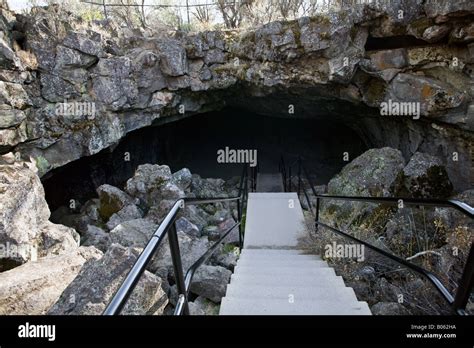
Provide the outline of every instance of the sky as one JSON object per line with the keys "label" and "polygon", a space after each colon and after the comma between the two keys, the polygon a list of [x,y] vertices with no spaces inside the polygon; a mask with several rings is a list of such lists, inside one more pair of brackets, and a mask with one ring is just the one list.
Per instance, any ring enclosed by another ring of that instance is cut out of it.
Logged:
{"label": "sky", "polygon": [[28,5],[28,0],[7,0],[9,5],[10,9],[17,11],[30,7]]}

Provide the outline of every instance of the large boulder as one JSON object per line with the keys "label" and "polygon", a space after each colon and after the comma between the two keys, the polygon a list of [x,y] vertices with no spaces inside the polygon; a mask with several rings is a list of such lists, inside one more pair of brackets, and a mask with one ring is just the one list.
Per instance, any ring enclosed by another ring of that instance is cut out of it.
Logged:
{"label": "large boulder", "polygon": [[198,174],[193,174],[192,177],[191,190],[193,194],[197,197],[224,197],[228,195],[226,195],[224,186],[225,182],[223,179],[215,179],[211,178],[205,179],[201,178]]}
{"label": "large boulder", "polygon": [[132,247],[144,248],[146,244],[158,227],[159,226],[148,219],[144,218],[145,219],[136,219],[124,222],[115,227],[110,233],[110,237],[113,243],[117,243],[123,246],[129,247],[134,246]]}
{"label": "large boulder", "polygon": [[79,239],[78,235],[74,230],[61,225],[56,225],[49,222],[50,212],[44,196],[44,189],[38,176],[35,164],[28,162],[16,161],[12,154],[0,157],[0,243],[2,250],[0,257],[0,270],[4,270],[26,262],[37,257],[58,254],[77,248]]}
{"label": "large boulder", "polygon": [[121,223],[124,222],[136,219],[139,219],[143,217],[143,213],[140,208],[138,208],[135,204],[131,204],[126,206],[116,213],[113,214],[110,218],[106,225],[109,230],[111,230]]}
{"label": "large boulder", "polygon": [[452,16],[456,16],[468,13],[474,11],[474,4],[469,0],[449,1],[451,0],[439,0],[435,1],[428,1],[424,3],[424,9],[427,15],[427,16],[431,17],[451,15]]}
{"label": "large boulder", "polygon": [[174,77],[178,76],[182,76],[188,72],[188,64],[185,50],[181,42],[174,40],[166,40],[161,42],[159,55],[160,59],[160,66],[161,70],[165,75]]}
{"label": "large boulder", "polygon": [[133,198],[126,193],[119,189],[113,186],[105,184],[98,187],[97,190],[100,202],[99,212],[101,217],[106,221],[115,213],[117,213],[121,210],[128,205],[133,204],[134,202]]}
{"label": "large boulder", "polygon": [[193,302],[189,302],[189,306],[190,314],[193,315],[218,315],[219,313],[219,306],[211,301],[210,301],[205,298],[201,296],[198,296]]}
{"label": "large boulder", "polygon": [[420,103],[420,114],[431,117],[437,117],[442,115],[448,109],[458,108],[466,99],[465,93],[456,89],[450,84],[432,78],[403,73],[399,73],[391,82],[390,86],[385,96],[386,101],[405,103],[410,102]]}
{"label": "large boulder", "polygon": [[192,180],[192,175],[189,169],[185,168],[182,169],[172,174],[172,182],[178,186],[181,190],[185,191],[190,187]]}
{"label": "large boulder", "polygon": [[54,305],[68,285],[72,282],[86,262],[90,260],[97,260],[102,257],[102,253],[94,247],[79,247],[65,254],[41,258],[36,261],[30,262],[11,270],[0,273],[0,315],[37,315],[46,314],[49,309]]}
{"label": "large boulder", "polygon": [[102,252],[106,252],[106,251],[111,244],[111,237],[109,233],[107,233],[102,229],[96,226],[88,225],[86,231],[83,235],[81,239],[82,239],[82,246],[93,246],[102,251]]}
{"label": "large boulder", "polygon": [[[114,244],[101,259],[88,261],[71,284],[65,290],[61,296],[48,313],[56,315],[70,314],[75,315],[101,315],[138,257],[139,251]],[[132,315],[160,314],[167,303],[168,299],[162,288],[162,280],[157,276],[145,271],[121,313]]]}
{"label": "large boulder", "polygon": [[[334,177],[328,184],[328,195],[353,196],[380,197],[388,197],[392,196],[397,177],[404,168],[405,161],[400,151],[392,148],[385,147],[378,149],[370,149],[355,159],[343,168],[341,172]],[[323,200],[322,210],[323,216],[325,221],[334,221],[335,225],[342,227],[355,222],[362,217],[365,217],[373,211],[374,206],[366,203],[359,203],[330,200]]]}
{"label": "large boulder", "polygon": [[[143,202],[147,203],[149,207],[163,199],[163,191],[170,182],[172,178],[172,175],[169,167],[165,165],[159,165],[145,164],[138,167],[133,177],[127,181],[126,187],[126,191],[131,195],[138,198]],[[169,198],[172,195],[168,195]]]}
{"label": "large boulder", "polygon": [[391,195],[391,188],[396,179],[398,174],[404,169],[405,161],[401,152],[396,149],[387,147],[378,149],[370,149],[345,166],[328,184],[328,195],[358,196],[385,197]]}
{"label": "large boulder", "polygon": [[445,198],[451,195],[453,188],[443,164],[439,158],[426,153],[416,152],[412,157],[401,173],[399,178],[400,184],[395,194],[402,197],[425,198]]}
{"label": "large boulder", "polygon": [[221,299],[225,296],[226,289],[231,277],[232,272],[223,267],[219,266],[202,265],[196,272],[193,278],[190,289],[194,293],[210,300],[216,303],[220,303]]}
{"label": "large boulder", "polygon": [[200,237],[201,235],[199,228],[194,224],[184,217],[181,217],[176,220],[176,228],[178,232],[183,232],[188,235],[192,237]]}

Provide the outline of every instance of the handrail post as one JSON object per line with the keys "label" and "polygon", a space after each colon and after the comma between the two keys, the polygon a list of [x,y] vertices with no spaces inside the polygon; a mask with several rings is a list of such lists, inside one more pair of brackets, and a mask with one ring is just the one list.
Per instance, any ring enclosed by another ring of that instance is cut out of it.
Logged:
{"label": "handrail post", "polygon": [[301,157],[298,157],[298,180],[297,193],[298,197],[299,197],[301,185]]}
{"label": "handrail post", "polygon": [[288,192],[291,192],[291,179],[292,175],[291,170],[291,165],[289,168],[288,183]]}
{"label": "handrail post", "polygon": [[317,222],[319,222],[319,217],[320,203],[320,199],[318,196],[316,199],[316,204],[315,221],[316,221],[315,226],[315,231],[317,232],[319,226]]}
{"label": "handrail post", "polygon": [[472,243],[470,249],[469,254],[467,258],[462,276],[457,289],[453,305],[453,308],[455,313],[460,310],[464,310],[467,304],[470,294],[472,288],[474,284],[474,243]]}
{"label": "handrail post", "polygon": [[189,310],[187,297],[187,293],[184,281],[183,270],[178,240],[176,226],[174,221],[170,227],[169,234],[169,241],[170,249],[174,271],[175,279],[177,286],[178,294],[184,296],[183,311],[183,315],[189,315]]}
{"label": "handrail post", "polygon": [[[241,201],[242,203],[243,197],[242,197],[238,200],[236,201],[237,205],[237,209],[238,221],[241,222],[242,220]],[[241,251],[242,247],[242,228],[240,224],[239,226],[239,248]]]}

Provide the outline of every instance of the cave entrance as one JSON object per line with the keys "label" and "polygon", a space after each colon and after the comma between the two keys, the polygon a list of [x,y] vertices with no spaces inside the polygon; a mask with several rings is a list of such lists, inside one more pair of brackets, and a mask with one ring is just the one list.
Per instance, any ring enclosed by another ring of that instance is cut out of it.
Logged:
{"label": "cave entrance", "polygon": [[355,131],[343,124],[332,120],[301,119],[265,116],[234,108],[228,108],[219,111],[196,115],[157,126],[148,127],[129,133],[114,149],[107,149],[93,156],[85,157],[70,163],[49,173],[43,180],[47,200],[52,210],[67,203],[72,199],[84,201],[95,196],[95,188],[105,183],[120,187],[133,175],[136,168],[141,164],[148,163],[169,165],[173,172],[185,167],[203,177],[208,177],[228,179],[241,173],[242,164],[217,163],[218,151],[226,148],[257,150],[257,159],[261,172],[277,172],[280,158],[282,154],[289,160],[302,156],[308,169],[314,176],[314,184],[325,184],[348,162],[344,160],[344,152],[350,153],[350,160],[364,152],[368,147]]}

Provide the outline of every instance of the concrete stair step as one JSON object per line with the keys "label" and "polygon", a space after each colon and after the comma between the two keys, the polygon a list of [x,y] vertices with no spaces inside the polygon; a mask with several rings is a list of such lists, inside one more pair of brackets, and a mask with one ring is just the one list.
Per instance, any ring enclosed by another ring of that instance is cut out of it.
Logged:
{"label": "concrete stair step", "polygon": [[320,261],[323,260],[319,257],[315,255],[309,255],[287,254],[241,254],[239,260],[272,260],[276,261],[295,260],[307,260]]}
{"label": "concrete stair step", "polygon": [[262,267],[291,267],[298,268],[315,267],[313,268],[327,267],[327,263],[325,261],[313,260],[291,260],[287,261],[283,260],[250,260],[244,259],[238,261],[238,265],[245,266],[251,266],[256,269]]}
{"label": "concrete stair step", "polygon": [[336,276],[334,270],[331,268],[320,268],[318,274],[304,275],[294,274],[233,274],[231,277],[231,284],[235,282],[242,282],[242,284],[265,285],[270,287],[273,286],[280,286],[285,285],[300,286],[331,287],[338,286],[345,287],[342,277]]}
{"label": "concrete stair step", "polygon": [[[282,249],[262,248],[246,248],[241,250],[241,254],[245,255],[246,254],[254,254],[263,255],[265,254],[274,255],[278,254],[283,255],[304,255],[307,253],[303,250],[299,249]],[[316,256],[318,255],[313,255]]]}
{"label": "concrete stair step", "polygon": [[223,315],[312,315],[370,315],[371,313],[367,303],[363,302],[329,301],[296,301],[291,303],[286,299],[258,298],[253,299],[237,297],[223,297],[220,309],[220,314]]}
{"label": "concrete stair step", "polygon": [[319,270],[322,268],[331,269],[327,264],[323,263],[314,266],[306,267],[302,267],[280,266],[282,267],[275,266],[257,267],[250,265],[237,265],[234,270],[234,274],[241,274],[264,275],[293,275],[304,276],[306,275],[319,276],[320,274]]}
{"label": "concrete stair step", "polygon": [[283,299],[289,300],[292,299],[296,302],[312,300],[310,301],[335,301],[337,300],[350,302],[351,301],[358,302],[357,298],[352,288],[346,287],[339,287],[331,288],[329,292],[327,287],[287,286],[274,286],[270,287],[263,285],[257,285],[243,286],[238,283],[235,283],[228,286],[225,297],[252,298],[260,298]]}

